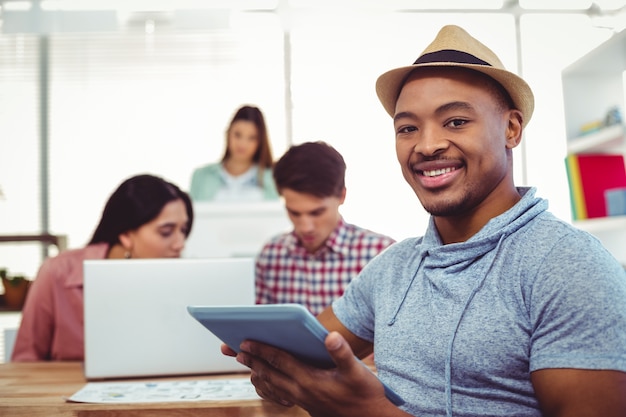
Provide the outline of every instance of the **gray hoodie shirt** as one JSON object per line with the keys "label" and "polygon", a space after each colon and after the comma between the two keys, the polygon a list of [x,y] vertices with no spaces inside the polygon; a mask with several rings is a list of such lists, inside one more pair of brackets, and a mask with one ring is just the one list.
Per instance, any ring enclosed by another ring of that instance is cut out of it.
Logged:
{"label": "gray hoodie shirt", "polygon": [[536,197],[533,188],[518,188],[523,198],[511,209],[488,222],[479,232],[466,242],[443,245],[432,219],[424,236],[397,243],[372,260],[348,288],[344,296],[333,303],[333,310],[339,320],[354,334],[374,343],[376,364],[380,378],[406,400],[404,411],[421,416],[542,416],[530,381],[530,372],[544,368],[570,368],[626,370],[626,272],[596,238],[558,219],[547,211],[547,201]]}

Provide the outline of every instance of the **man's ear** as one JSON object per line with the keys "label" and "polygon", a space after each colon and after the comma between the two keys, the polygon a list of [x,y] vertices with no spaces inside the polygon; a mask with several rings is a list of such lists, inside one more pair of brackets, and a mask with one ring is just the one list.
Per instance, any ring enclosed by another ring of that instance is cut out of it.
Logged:
{"label": "man's ear", "polygon": [[345,200],[347,191],[346,187],[344,187],[341,194],[340,199],[340,204],[343,204]]}
{"label": "man's ear", "polygon": [[516,147],[520,144],[522,137],[522,130],[523,116],[519,110],[511,109],[508,113],[508,123],[505,134],[506,134],[506,146],[508,149],[512,149]]}

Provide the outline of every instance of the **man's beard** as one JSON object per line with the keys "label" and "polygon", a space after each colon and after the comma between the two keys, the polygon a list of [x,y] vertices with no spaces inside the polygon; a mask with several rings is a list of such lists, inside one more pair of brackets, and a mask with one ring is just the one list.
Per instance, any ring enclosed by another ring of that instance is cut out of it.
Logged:
{"label": "man's beard", "polygon": [[457,199],[445,199],[441,201],[430,202],[427,204],[420,200],[424,209],[430,214],[439,217],[456,217],[468,214],[470,205],[469,203],[472,199],[471,193],[465,189],[461,197]]}

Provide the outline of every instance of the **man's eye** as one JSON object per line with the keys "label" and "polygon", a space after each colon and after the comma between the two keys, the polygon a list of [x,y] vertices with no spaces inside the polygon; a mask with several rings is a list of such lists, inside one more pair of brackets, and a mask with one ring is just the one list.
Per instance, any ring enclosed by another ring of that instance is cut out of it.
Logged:
{"label": "man's eye", "polygon": [[404,127],[400,127],[397,131],[397,133],[408,133],[413,132],[417,130],[417,128],[413,126],[402,126]]}
{"label": "man's eye", "polygon": [[447,123],[447,126],[454,128],[457,128],[462,126],[468,122],[466,120],[458,119],[454,119]]}

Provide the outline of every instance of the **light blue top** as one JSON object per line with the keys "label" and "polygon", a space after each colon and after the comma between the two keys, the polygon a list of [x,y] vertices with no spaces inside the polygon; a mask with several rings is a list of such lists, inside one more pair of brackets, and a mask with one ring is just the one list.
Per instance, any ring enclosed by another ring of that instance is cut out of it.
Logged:
{"label": "light blue top", "polygon": [[513,208],[493,219],[467,242],[443,245],[432,219],[424,237],[408,239],[394,245],[370,262],[348,287],[343,297],[334,302],[333,309],[339,320],[355,335],[374,343],[376,365],[380,378],[408,402],[402,408],[409,413],[420,416],[542,416],[530,380],[530,372],[546,368],[608,369],[626,371],[626,272],[596,238],[558,219],[547,211],[548,201],[535,197],[535,189],[519,188],[524,197]]}
{"label": "light blue top", "polygon": [[198,168],[193,172],[189,194],[194,201],[236,201],[275,200],[279,197],[272,174],[272,170],[268,168],[263,170],[263,185],[258,185],[258,166],[254,165],[250,170],[239,176],[232,176],[225,171],[221,163],[214,163]]}

